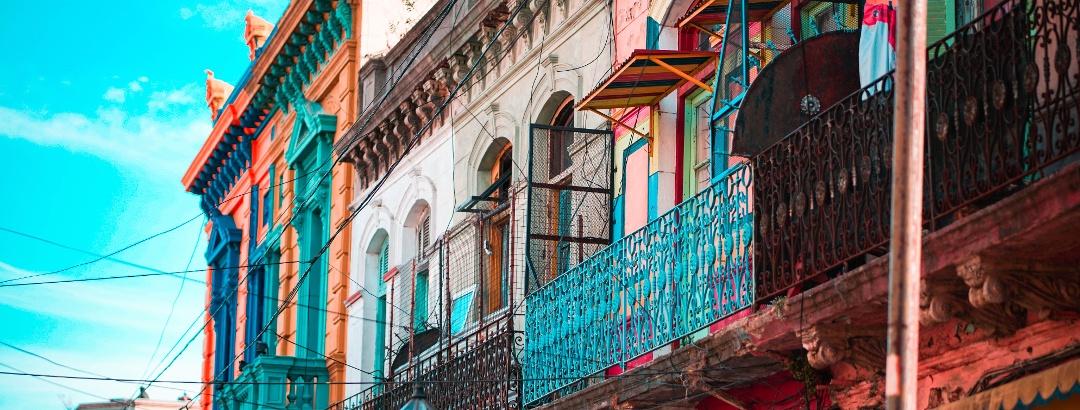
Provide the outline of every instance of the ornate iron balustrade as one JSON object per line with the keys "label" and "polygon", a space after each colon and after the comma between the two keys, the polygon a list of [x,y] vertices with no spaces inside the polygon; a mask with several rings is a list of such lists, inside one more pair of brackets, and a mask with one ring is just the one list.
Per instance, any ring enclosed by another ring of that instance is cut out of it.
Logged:
{"label": "ornate iron balustrade", "polygon": [[463,336],[454,338],[449,344],[445,344],[432,355],[415,361],[405,370],[388,379],[338,403],[329,406],[328,410],[397,410],[411,397],[414,382],[422,382],[429,401],[438,409],[519,409],[520,369],[515,353],[519,348],[522,341],[519,332],[513,331],[513,315],[508,313]]}
{"label": "ornate iron balustrade", "polygon": [[[1077,56],[1078,5],[1067,0],[1007,0],[928,48],[927,139],[924,203],[926,227],[933,230],[956,220],[972,208],[983,207],[1007,195],[1020,186],[1077,159],[1080,148],[1080,95]],[[890,221],[893,112],[892,73],[834,105],[752,160],[754,168],[756,286],[759,303],[796,287],[837,274],[865,256],[886,253]]]}
{"label": "ornate iron balustrade", "polygon": [[235,381],[222,384],[215,393],[215,400],[222,410],[245,410],[272,409],[295,410],[324,408],[328,402],[329,392],[329,377],[324,358],[301,358],[289,356],[260,355],[242,371],[241,375]]}
{"label": "ornate iron balustrade", "polygon": [[637,231],[615,242],[526,297],[526,347],[523,353],[523,390],[525,403],[534,403],[561,389],[612,366],[620,365],[706,327],[727,316],[751,305],[753,299],[751,248],[751,171],[742,164],[730,170],[709,188],[671,210]]}
{"label": "ornate iron balustrade", "polygon": [[892,76],[887,76],[841,101],[753,159],[756,226],[755,231],[756,293],[759,300],[768,299],[789,288],[815,278],[824,272],[886,243],[889,238],[889,210],[891,194],[891,160],[893,116]]}

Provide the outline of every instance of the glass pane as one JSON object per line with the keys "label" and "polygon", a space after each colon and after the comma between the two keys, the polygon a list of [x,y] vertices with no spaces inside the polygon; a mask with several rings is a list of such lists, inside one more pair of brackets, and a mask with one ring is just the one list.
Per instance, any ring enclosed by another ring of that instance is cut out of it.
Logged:
{"label": "glass pane", "polygon": [[455,334],[464,329],[468,317],[469,309],[473,300],[474,292],[470,291],[454,300],[452,305],[451,322],[451,333]]}

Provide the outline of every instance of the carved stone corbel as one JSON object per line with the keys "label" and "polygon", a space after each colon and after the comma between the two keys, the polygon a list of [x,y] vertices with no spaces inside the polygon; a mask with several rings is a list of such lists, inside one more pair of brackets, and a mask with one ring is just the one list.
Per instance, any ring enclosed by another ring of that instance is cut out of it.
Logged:
{"label": "carved stone corbel", "polygon": [[414,107],[413,113],[415,114],[421,124],[427,122],[430,120],[434,110],[434,105],[429,103],[427,92],[424,90],[428,81],[425,81],[423,85],[416,88],[410,96],[410,100]]}
{"label": "carved stone corbel", "polygon": [[548,23],[550,20],[550,4],[551,0],[530,0],[532,3],[532,9],[538,14],[536,17],[535,23],[544,33],[548,32]]}
{"label": "carved stone corbel", "polygon": [[384,160],[384,167],[389,165],[398,154],[398,139],[393,132],[393,125],[387,120],[385,120],[378,125],[378,135],[381,136],[382,148],[379,152],[383,157],[388,157],[386,162]]}
{"label": "carved stone corbel", "polygon": [[450,66],[448,79],[452,80],[455,84],[459,83],[463,80],[469,69],[469,59],[467,55],[463,54],[465,49],[463,48],[456,54],[450,56]]}
{"label": "carved stone corbel", "polygon": [[397,152],[403,152],[411,142],[415,135],[415,131],[409,124],[408,118],[410,114],[407,104],[402,103],[394,114],[393,127],[393,132],[398,142]]}
{"label": "carved stone corbel", "polygon": [[924,326],[931,326],[949,321],[966,313],[968,309],[965,300],[959,296],[968,288],[961,282],[953,278],[939,279],[923,278],[920,284],[920,324]]}
{"label": "carved stone corbel", "polygon": [[949,321],[955,318],[974,323],[993,334],[1011,334],[1023,326],[1026,314],[1022,307],[1010,301],[999,304],[990,304],[980,308],[972,306],[968,301],[969,286],[957,277],[934,277],[921,280],[920,299],[920,323],[924,326],[932,326]]}
{"label": "carved stone corbel", "polygon": [[991,306],[1012,302],[1032,311],[1044,314],[1051,310],[1080,311],[1080,269],[1075,264],[1046,262],[1018,259],[1008,259],[983,255],[974,255],[957,264],[956,270],[958,275],[968,287],[968,300],[976,308],[985,309]]}
{"label": "carved stone corbel", "polygon": [[875,326],[829,325],[815,325],[799,332],[803,346],[807,351],[807,359],[811,366],[819,370],[825,370],[842,361],[864,368],[878,371],[884,367],[886,329],[885,325]]}
{"label": "carved stone corbel", "polygon": [[411,100],[407,100],[399,105],[399,109],[402,115],[404,124],[408,129],[410,138],[422,129],[423,123],[421,119],[416,113],[417,110],[415,105]]}
{"label": "carved stone corbel", "polygon": [[554,0],[554,6],[561,18],[566,19],[568,16],[568,0]]}

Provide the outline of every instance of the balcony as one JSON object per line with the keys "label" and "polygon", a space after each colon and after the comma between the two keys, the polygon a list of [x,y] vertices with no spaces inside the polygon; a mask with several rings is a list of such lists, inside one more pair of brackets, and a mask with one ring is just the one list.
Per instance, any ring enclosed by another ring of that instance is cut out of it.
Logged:
{"label": "balcony", "polygon": [[475,330],[442,343],[438,350],[409,364],[406,369],[375,385],[347,399],[329,406],[329,410],[397,410],[411,397],[414,383],[422,383],[429,402],[439,409],[518,408],[520,386],[520,369],[514,353],[521,342],[520,333],[513,331],[513,315],[506,314],[494,320],[483,324]]}
{"label": "balcony", "polygon": [[[924,188],[924,223],[926,232],[934,232],[1025,187],[1077,159],[1080,148],[1076,51],[1076,11],[1055,0],[1006,1],[928,48]],[[893,128],[893,78],[891,74],[840,101],[752,160],[754,179],[756,294],[758,303],[794,293],[851,270],[889,251]]]}
{"label": "balcony", "polygon": [[527,343],[523,356],[524,401],[535,403],[581,379],[587,378],[614,366],[624,367],[632,360],[694,333],[752,304],[754,300],[751,249],[752,224],[751,171],[743,165],[729,170],[710,187],[661,216],[642,228],[610,245],[527,296],[525,335]]}
{"label": "balcony", "polygon": [[219,389],[215,395],[215,399],[222,410],[246,410],[269,409],[304,410],[325,408],[329,400],[329,377],[324,358],[300,358],[289,356],[260,355],[249,365],[245,367],[240,376],[234,381],[220,385]]}
{"label": "balcony", "polygon": [[[765,360],[775,352],[807,348],[804,320],[824,322],[855,318],[883,329],[883,282],[877,276],[874,291],[852,294],[865,302],[857,315],[848,300],[820,302],[830,295],[853,296],[839,287],[801,296],[804,291],[863,267],[848,287],[871,286],[868,277],[885,273],[884,260],[870,261],[889,252],[893,129],[893,75],[888,75],[822,111],[785,138],[751,158],[749,165],[731,170],[712,187],[592,256],[527,296],[523,380],[524,403],[533,407],[599,382],[609,386],[558,400],[552,407],[574,408],[585,403],[670,403],[702,392],[680,387],[685,369],[697,362],[698,346],[676,350],[664,361],[642,366],[654,371],[672,371],[676,376],[658,375],[643,383],[616,378],[605,382],[605,370],[615,370],[701,330],[749,306],[775,302],[775,306],[738,321],[739,330],[724,330],[700,345],[729,359],[740,356]],[[987,217],[968,218],[979,209],[1005,214],[991,206],[1080,160],[1080,98],[1077,8],[1064,0],[1007,0],[928,48],[924,214],[925,231],[939,244],[967,240],[944,228],[962,221],[987,225]],[[928,247],[927,260],[940,266],[958,255],[948,254],[949,246]],[[786,308],[799,314],[784,313],[784,297],[812,302]],[[737,385],[753,377],[724,375],[716,378]],[[1023,228],[1010,226],[1000,237],[1009,237]],[[785,368],[779,360],[769,372]],[[814,366],[829,365],[815,358]]]}

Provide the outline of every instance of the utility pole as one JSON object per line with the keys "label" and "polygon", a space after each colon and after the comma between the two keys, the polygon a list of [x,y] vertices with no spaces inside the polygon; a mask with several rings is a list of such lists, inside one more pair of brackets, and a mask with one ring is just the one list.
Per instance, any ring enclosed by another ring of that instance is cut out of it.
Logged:
{"label": "utility pole", "polygon": [[921,271],[923,165],[925,136],[926,66],[926,28],[927,0],[898,0],[897,49],[895,83],[893,183],[892,197],[888,324],[886,368],[886,410],[916,410],[919,323],[918,318],[918,305]]}

